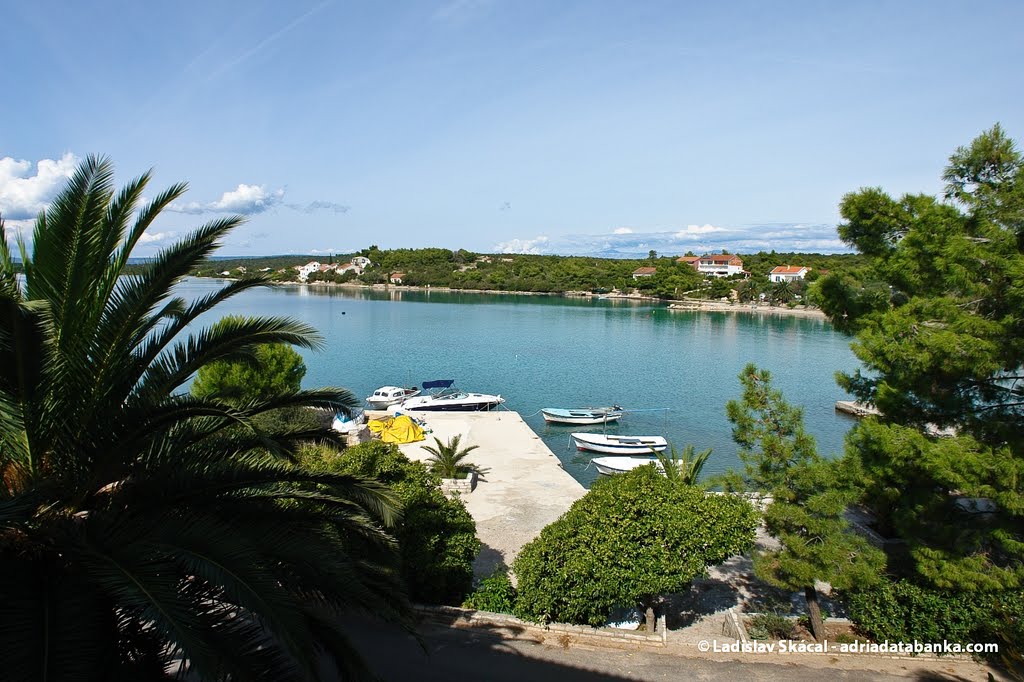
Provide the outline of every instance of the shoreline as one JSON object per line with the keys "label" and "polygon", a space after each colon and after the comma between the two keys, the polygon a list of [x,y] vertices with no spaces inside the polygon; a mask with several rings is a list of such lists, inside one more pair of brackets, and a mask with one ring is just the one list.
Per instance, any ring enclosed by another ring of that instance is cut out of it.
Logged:
{"label": "shoreline", "polygon": [[[274,287],[299,287],[364,289],[382,291],[438,292],[442,293],[560,297],[569,299],[578,298],[601,298],[658,304],[673,312],[724,312],[754,314],[767,314],[818,319],[827,321],[827,317],[820,309],[803,307],[793,308],[775,306],[742,304],[693,299],[665,299],[639,294],[598,294],[580,291],[554,292],[540,292],[501,290],[461,289],[439,286],[420,286],[385,284],[368,284],[324,282],[307,283],[291,281],[292,282],[269,282]],[[196,276],[197,279],[215,279],[232,280],[236,278]]]}
{"label": "shoreline", "polygon": [[818,319],[827,321],[828,317],[820,309],[802,307],[790,308],[786,306],[756,305],[687,299],[671,302],[667,309],[677,312],[730,312],[739,313],[784,315]]}

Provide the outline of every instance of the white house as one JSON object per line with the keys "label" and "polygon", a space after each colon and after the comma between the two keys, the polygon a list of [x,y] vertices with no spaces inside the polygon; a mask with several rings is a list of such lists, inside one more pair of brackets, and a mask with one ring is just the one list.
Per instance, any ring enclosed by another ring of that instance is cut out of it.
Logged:
{"label": "white house", "polygon": [[358,275],[361,274],[361,269],[352,262],[341,264],[336,266],[335,272],[338,274],[343,274],[347,272],[353,272]]}
{"label": "white house", "polygon": [[319,271],[321,265],[319,262],[313,261],[297,268],[298,274],[298,281],[302,282],[306,282],[309,275],[314,272]]}
{"label": "white house", "polygon": [[721,255],[708,254],[700,257],[696,262],[695,267],[698,271],[706,276],[718,277],[722,278],[736,275],[743,274],[743,261],[737,256],[729,254],[719,254]]}
{"label": "white house", "polygon": [[402,272],[395,272],[390,275],[389,279],[390,283],[397,285],[402,285],[403,279],[406,275]]}
{"label": "white house", "polygon": [[634,280],[653,276],[656,272],[656,267],[640,267],[633,272],[632,276]]}
{"label": "white house", "polygon": [[358,267],[357,274],[362,274],[362,271],[371,266],[372,262],[366,257],[362,256],[357,256],[352,258],[351,264]]}
{"label": "white house", "polygon": [[795,280],[800,280],[804,279],[807,273],[810,272],[810,268],[798,266],[776,266],[769,274],[769,280],[774,283],[786,281],[791,282]]}

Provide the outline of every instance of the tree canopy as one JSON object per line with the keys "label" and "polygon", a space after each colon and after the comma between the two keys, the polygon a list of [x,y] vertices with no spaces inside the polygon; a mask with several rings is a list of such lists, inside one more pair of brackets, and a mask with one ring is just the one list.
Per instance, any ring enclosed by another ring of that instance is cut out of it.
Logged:
{"label": "tree canopy", "polygon": [[[214,396],[237,404],[259,399],[261,396],[300,391],[306,367],[301,356],[287,344],[267,344],[256,345],[245,358],[212,362],[200,368],[191,387],[192,394],[202,398]],[[213,325],[213,329],[235,326],[245,321],[243,317],[227,316]]]}
{"label": "tree canopy", "polygon": [[864,588],[877,581],[885,562],[884,555],[863,537],[853,531],[845,517],[846,509],[856,498],[859,471],[850,471],[851,460],[825,460],[818,455],[813,438],[804,430],[802,410],[787,403],[780,392],[771,387],[770,374],[750,364],[739,374],[744,391],[742,399],[728,402],[727,415],[734,425],[733,438],[741,446],[740,457],[745,469],[726,478],[727,488],[756,491],[770,498],[764,516],[766,531],[780,541],[780,548],[757,553],[753,559],[756,576],[780,588],[804,591],[808,605],[812,634],[820,640],[824,635],[815,583],[827,582],[837,589]]}
{"label": "tree canopy", "polygon": [[302,460],[303,465],[316,471],[326,471],[375,479],[388,486],[402,503],[402,519],[393,532],[399,543],[402,576],[411,598],[418,603],[459,605],[470,591],[473,579],[473,565],[480,548],[475,522],[460,499],[449,499],[441,492],[439,476],[430,472],[424,463],[409,461],[395,445],[374,440],[338,452],[325,448],[308,448]]}
{"label": "tree canopy", "polygon": [[518,581],[517,614],[532,620],[604,625],[616,607],[652,607],[660,596],[684,590],[709,567],[751,548],[759,515],[747,501],[737,496],[711,494],[700,488],[678,485],[651,466],[646,466],[598,482],[559,519],[542,530],[540,535],[524,547],[512,566]]}
{"label": "tree canopy", "polygon": [[1024,314],[1024,157],[998,124],[953,154],[942,177],[946,184],[944,198],[909,194],[895,199],[876,187],[848,194],[841,203],[840,238],[869,258],[869,266],[855,276],[828,276],[819,282],[822,306],[837,325],[857,335],[853,347],[865,370],[840,377],[840,383],[863,401],[876,405],[883,416],[860,423],[850,436],[848,454],[862,460],[866,485],[863,501],[879,514],[882,531],[908,542],[910,565],[894,567],[937,587],[967,590],[1013,588],[1024,585]]}

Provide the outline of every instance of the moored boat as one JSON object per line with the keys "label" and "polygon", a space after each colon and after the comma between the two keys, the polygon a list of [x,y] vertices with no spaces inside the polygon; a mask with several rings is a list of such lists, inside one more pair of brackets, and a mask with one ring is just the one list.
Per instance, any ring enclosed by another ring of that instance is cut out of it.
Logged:
{"label": "moored boat", "polygon": [[542,408],[541,412],[546,422],[551,423],[582,425],[589,425],[616,422],[623,416],[622,410],[618,405],[610,407],[584,408],[571,408],[567,409],[557,408]]}
{"label": "moored boat", "polygon": [[606,454],[619,455],[641,455],[664,451],[668,444],[666,438],[659,436],[624,436],[604,434],[578,433],[572,433],[571,436],[578,450],[598,452]]}
{"label": "moored boat", "polygon": [[591,460],[598,472],[607,475],[614,475],[628,472],[639,467],[654,463],[661,470],[661,465],[656,457],[613,457],[597,457]]}
{"label": "moored boat", "polygon": [[406,400],[401,407],[403,411],[487,411],[505,402],[501,395],[495,395],[466,392],[453,388],[454,380],[424,381],[422,385],[424,389],[433,391],[430,395],[414,397]]}
{"label": "moored boat", "polygon": [[420,389],[416,387],[407,387],[383,386],[374,391],[372,395],[366,398],[366,402],[373,408],[378,410],[385,409],[390,406],[403,403],[407,399],[416,396],[420,394]]}

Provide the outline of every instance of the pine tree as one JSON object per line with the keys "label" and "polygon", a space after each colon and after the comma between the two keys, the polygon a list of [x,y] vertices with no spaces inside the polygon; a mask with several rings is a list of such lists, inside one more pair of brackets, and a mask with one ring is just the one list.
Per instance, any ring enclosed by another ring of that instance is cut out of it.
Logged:
{"label": "pine tree", "polygon": [[848,453],[864,462],[865,502],[877,512],[881,531],[906,541],[910,561],[899,569],[934,587],[962,590],[1014,589],[1024,585],[1024,313],[1024,158],[998,124],[953,154],[944,175],[945,198],[908,194],[896,200],[875,187],[848,194],[841,203],[840,238],[870,258],[870,268],[856,277],[826,276],[817,285],[822,307],[839,327],[857,333],[853,349],[866,370],[840,377],[840,383],[860,400],[876,405],[884,416],[862,422],[850,435]]}
{"label": "pine tree", "polygon": [[739,376],[744,389],[742,400],[728,402],[727,415],[734,425],[733,438],[741,447],[740,457],[746,469],[743,474],[734,473],[726,478],[726,488],[756,491],[770,497],[764,516],[766,531],[780,541],[781,549],[757,553],[754,561],[755,575],[779,588],[804,591],[813,636],[820,641],[825,636],[815,582],[826,582],[839,589],[866,585],[877,579],[884,564],[884,555],[851,529],[845,515],[847,507],[856,497],[853,482],[858,479],[851,460],[825,460],[818,455],[813,438],[804,430],[802,410],[785,402],[781,393],[771,388],[770,374],[749,364]]}

